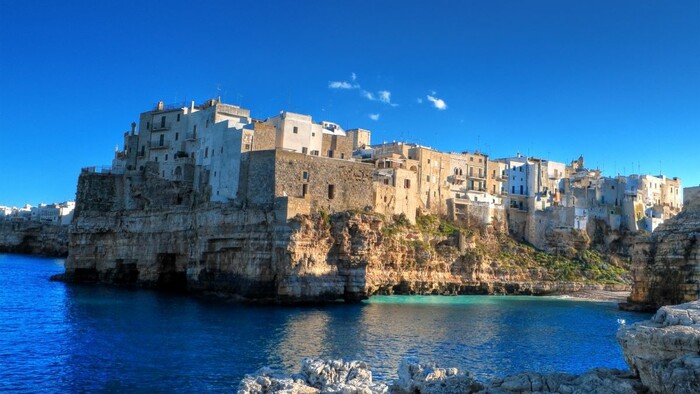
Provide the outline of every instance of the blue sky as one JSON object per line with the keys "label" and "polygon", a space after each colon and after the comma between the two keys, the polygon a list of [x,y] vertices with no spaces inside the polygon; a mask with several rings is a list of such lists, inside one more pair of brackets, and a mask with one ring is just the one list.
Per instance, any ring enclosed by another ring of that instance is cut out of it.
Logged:
{"label": "blue sky", "polygon": [[697,161],[700,151],[700,2],[694,1],[301,1],[169,2],[165,8],[162,2],[25,2],[0,0],[0,206],[72,200],[81,166],[108,165],[129,124],[160,100],[169,103],[195,100],[198,104],[213,96],[249,109],[255,118],[266,118],[284,110],[312,115],[317,120],[335,121],[346,128],[370,128],[373,142],[405,140],[448,151],[481,150],[496,158],[522,153],[567,162],[583,154],[589,167],[598,167],[608,175],[640,172],[682,177],[684,186],[700,185]]}

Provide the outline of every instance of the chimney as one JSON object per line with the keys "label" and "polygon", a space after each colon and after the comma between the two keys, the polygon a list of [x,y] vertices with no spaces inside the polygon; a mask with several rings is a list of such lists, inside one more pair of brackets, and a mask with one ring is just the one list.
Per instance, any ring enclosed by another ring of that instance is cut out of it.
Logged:
{"label": "chimney", "polygon": [[135,133],[136,124],[137,123],[133,122],[131,124],[131,134],[132,136],[136,134]]}
{"label": "chimney", "polygon": [[158,111],[162,111],[164,109],[164,105],[162,100],[158,102],[157,109]]}

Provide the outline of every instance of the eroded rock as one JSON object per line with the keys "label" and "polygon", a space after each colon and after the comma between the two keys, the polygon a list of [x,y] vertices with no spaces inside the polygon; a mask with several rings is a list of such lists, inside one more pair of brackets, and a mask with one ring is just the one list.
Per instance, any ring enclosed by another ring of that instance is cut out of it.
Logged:
{"label": "eroded rock", "polygon": [[622,347],[625,358],[632,371],[639,376],[641,382],[653,392],[658,393],[695,393],[700,392],[700,302],[696,301],[680,305],[663,307],[649,320],[622,327],[618,333],[618,340]]}

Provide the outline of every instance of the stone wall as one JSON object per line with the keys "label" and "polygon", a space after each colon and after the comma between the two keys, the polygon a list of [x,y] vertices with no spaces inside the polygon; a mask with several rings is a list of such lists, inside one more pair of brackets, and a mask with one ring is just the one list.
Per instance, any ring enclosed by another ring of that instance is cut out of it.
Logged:
{"label": "stone wall", "polygon": [[252,143],[252,150],[268,150],[275,149],[276,145],[276,130],[274,126],[257,121],[253,123],[254,131]]}
{"label": "stone wall", "polygon": [[332,212],[356,209],[362,209],[373,206],[372,185],[372,176],[374,169],[373,165],[344,160],[332,159],[278,150],[276,152],[274,179],[275,183],[275,196],[287,196],[300,198],[304,197],[304,185],[306,185],[306,198],[309,198],[312,212],[323,210],[327,212]]}
{"label": "stone wall", "polygon": [[[321,156],[330,157],[340,159],[348,159],[352,157],[352,153],[354,149],[353,140],[353,136],[351,135],[346,136],[329,134],[323,133]],[[332,151],[331,155],[329,155],[329,151]]]}

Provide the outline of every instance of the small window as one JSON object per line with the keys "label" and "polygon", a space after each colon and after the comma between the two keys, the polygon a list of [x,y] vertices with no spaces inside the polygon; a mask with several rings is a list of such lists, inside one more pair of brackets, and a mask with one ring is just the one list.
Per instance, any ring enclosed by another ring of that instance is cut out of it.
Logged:
{"label": "small window", "polygon": [[315,137],[315,132],[312,132],[312,137]]}
{"label": "small window", "polygon": [[333,158],[333,150],[328,150],[328,152],[326,153],[328,153],[327,157],[332,158]]}
{"label": "small window", "polygon": [[404,187],[408,189],[410,188],[410,181],[409,179],[405,179],[404,182]]}
{"label": "small window", "polygon": [[159,146],[164,146],[164,134],[161,134],[159,138]]}
{"label": "small window", "polygon": [[223,147],[220,148],[220,153],[223,154]]}
{"label": "small window", "polygon": [[181,117],[181,114],[177,114],[177,116],[176,121],[179,122]]}
{"label": "small window", "polygon": [[145,154],[145,146],[142,146],[141,151],[141,156],[144,156]]}
{"label": "small window", "polygon": [[302,179],[305,181],[309,180],[308,179],[308,173],[307,171],[303,171],[302,175]]}
{"label": "small window", "polygon": [[207,119],[206,122],[206,126],[204,126],[208,128],[209,126],[209,119]]}
{"label": "small window", "polygon": [[165,157],[164,161],[167,161],[168,159],[168,154],[166,154]]}
{"label": "small window", "polygon": [[208,156],[208,147],[205,148],[205,153],[204,157],[207,158]]}
{"label": "small window", "polygon": [[298,127],[296,126],[293,127],[293,132],[294,134],[298,134]]}
{"label": "small window", "polygon": [[154,160],[156,162],[158,162],[158,157],[156,156]]}
{"label": "small window", "polygon": [[163,169],[162,173],[162,177],[165,177],[165,172]]}
{"label": "small window", "polygon": [[167,117],[163,116],[161,118],[161,123],[160,127],[163,128],[165,127],[166,122],[166,118]]}
{"label": "small window", "polygon": [[214,171],[214,177],[218,176],[217,175],[217,171]]}
{"label": "small window", "polygon": [[472,162],[474,161],[473,157],[470,157],[469,161]]}
{"label": "small window", "polygon": [[149,123],[148,121],[146,126],[147,130],[150,130],[150,121]]}
{"label": "small window", "polygon": [[430,158],[429,160],[428,158],[427,163],[430,164],[431,162]]}
{"label": "small window", "polygon": [[334,199],[335,195],[335,189],[334,185],[328,185],[328,199]]}
{"label": "small window", "polygon": [[176,132],[175,135],[175,141],[178,141],[179,137],[179,133]]}
{"label": "small window", "polygon": [[426,178],[426,182],[430,182],[430,175],[427,175]]}
{"label": "small window", "polygon": [[194,125],[193,128],[193,133],[196,135],[194,135],[196,138],[197,126],[198,125]]}
{"label": "small window", "polygon": [[302,154],[307,154],[308,152],[308,148],[306,147],[302,147]]}
{"label": "small window", "polygon": [[305,197],[307,194],[308,188],[308,184],[303,184],[302,187],[302,197]]}
{"label": "small window", "polygon": [[250,144],[245,144],[245,150],[250,150]]}
{"label": "small window", "polygon": [[344,159],[344,153],[341,153],[341,159]]}

